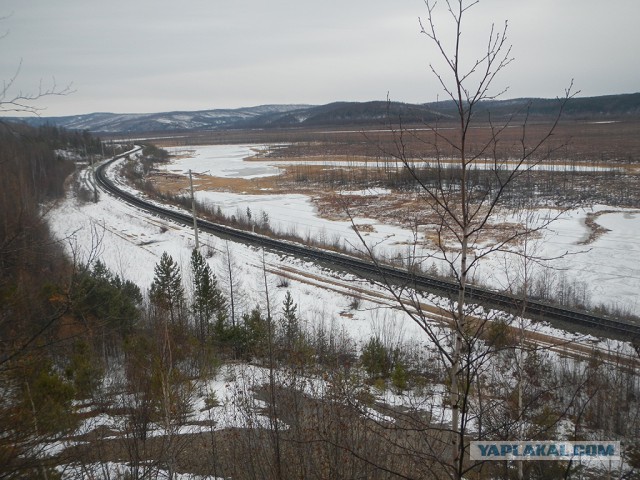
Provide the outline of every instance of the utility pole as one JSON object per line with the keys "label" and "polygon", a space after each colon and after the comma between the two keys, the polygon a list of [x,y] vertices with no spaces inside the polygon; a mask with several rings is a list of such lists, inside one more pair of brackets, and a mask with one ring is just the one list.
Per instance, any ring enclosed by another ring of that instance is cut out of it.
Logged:
{"label": "utility pole", "polygon": [[190,187],[192,206],[192,212],[194,228],[195,238],[195,249],[198,250],[199,248],[198,229],[197,225],[196,212],[194,194],[193,184],[192,177],[192,173],[191,168],[189,171]]}
{"label": "utility pole", "polygon": [[95,168],[93,155],[91,155],[90,159],[91,163],[92,177],[91,175],[93,186],[94,200],[94,204],[98,202],[98,198],[97,185],[95,174]]}
{"label": "utility pole", "polygon": [[88,154],[87,152],[86,143],[84,143],[83,148],[84,146],[84,150],[85,158],[89,158],[91,169],[91,179],[93,186],[93,199],[94,203],[97,203],[98,201],[97,185],[95,177],[95,170],[93,154]]}

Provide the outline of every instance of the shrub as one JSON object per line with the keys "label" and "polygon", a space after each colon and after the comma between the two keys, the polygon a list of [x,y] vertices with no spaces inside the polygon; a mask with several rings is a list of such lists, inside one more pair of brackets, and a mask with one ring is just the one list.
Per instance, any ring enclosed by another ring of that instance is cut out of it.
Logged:
{"label": "shrub", "polygon": [[407,389],[408,373],[402,361],[398,361],[395,365],[392,372],[391,376],[391,380],[393,385],[398,391],[402,391]]}
{"label": "shrub", "polygon": [[392,360],[390,352],[388,350],[383,344],[379,338],[372,336],[363,349],[361,357],[362,364],[368,374],[372,379],[383,378],[388,378],[392,368]]}

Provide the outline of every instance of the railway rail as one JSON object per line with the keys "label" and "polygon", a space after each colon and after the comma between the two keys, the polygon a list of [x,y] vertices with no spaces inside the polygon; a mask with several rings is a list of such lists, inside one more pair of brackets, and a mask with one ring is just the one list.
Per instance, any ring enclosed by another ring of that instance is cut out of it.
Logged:
{"label": "railway rail", "polygon": [[[420,274],[415,274],[390,266],[380,264],[339,253],[272,238],[218,224],[197,218],[198,229],[229,239],[304,258],[341,268],[371,278],[382,278],[387,281],[454,298],[458,292],[458,284],[442,279]],[[636,343],[640,336],[640,325],[630,323],[577,310],[560,307],[536,300],[526,300],[526,315],[533,319],[559,320],[570,324],[585,327],[621,337]],[[95,170],[95,180],[102,189],[136,207],[187,226],[193,226],[193,218],[190,214],[153,204],[131,193],[118,188],[106,174],[107,166],[127,154],[123,154],[100,164]],[[471,302],[512,313],[522,312],[523,300],[515,296],[467,284],[466,297]]]}

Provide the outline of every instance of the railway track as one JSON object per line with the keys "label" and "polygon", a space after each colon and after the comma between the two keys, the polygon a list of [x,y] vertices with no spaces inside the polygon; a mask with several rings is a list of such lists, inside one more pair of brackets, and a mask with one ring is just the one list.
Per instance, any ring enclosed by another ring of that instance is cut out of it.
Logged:
{"label": "railway track", "polygon": [[[203,219],[197,219],[198,229],[229,239],[254,245],[279,252],[309,259],[336,267],[371,278],[383,279],[391,283],[398,284],[454,298],[458,292],[458,285],[453,282],[424,275],[413,274],[397,268],[372,262],[347,255],[268,237],[210,222]],[[590,328],[636,342],[640,337],[640,325],[630,323],[577,310],[564,308],[533,300],[527,300],[526,305],[527,316],[535,320],[559,320],[568,324]],[[193,218],[190,214],[153,204],[131,193],[118,188],[106,174],[106,168],[114,161],[127,154],[123,154],[101,164],[95,169],[95,180],[102,189],[136,207],[187,226],[193,226]],[[472,302],[511,313],[522,312],[522,299],[510,295],[471,285],[466,286],[466,297]]]}

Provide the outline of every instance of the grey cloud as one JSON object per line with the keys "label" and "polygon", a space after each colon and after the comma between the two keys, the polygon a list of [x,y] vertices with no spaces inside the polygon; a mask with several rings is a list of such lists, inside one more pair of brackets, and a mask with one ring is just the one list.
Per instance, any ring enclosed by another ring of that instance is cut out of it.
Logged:
{"label": "grey cloud", "polygon": [[[268,103],[325,103],[336,100],[359,100],[384,99],[388,91],[393,99],[412,102],[430,101],[443,94],[428,69],[429,62],[437,62],[437,52],[419,32],[417,17],[426,14],[422,0],[365,0],[312,2],[300,0],[251,0],[123,1],[67,0],[58,3],[45,0],[5,0],[2,8],[12,15],[0,23],[0,29],[11,31],[0,42],[0,78],[8,79],[22,57],[24,63],[18,84],[26,92],[53,75],[59,83],[73,82],[78,92],[68,97],[46,99],[47,115],[86,113],[97,110],[127,112],[235,107]],[[633,24],[640,15],[640,2],[633,0],[613,0],[605,4],[591,0],[543,0],[520,2],[501,0],[484,0],[472,10],[462,39],[474,46],[483,46],[492,21],[499,25],[508,18],[515,62],[499,79],[498,87],[510,85],[508,96],[557,96],[573,77],[584,94],[593,95],[638,91],[640,68],[628,52],[640,44],[640,34]],[[446,35],[449,19],[444,12],[436,22]]]}

